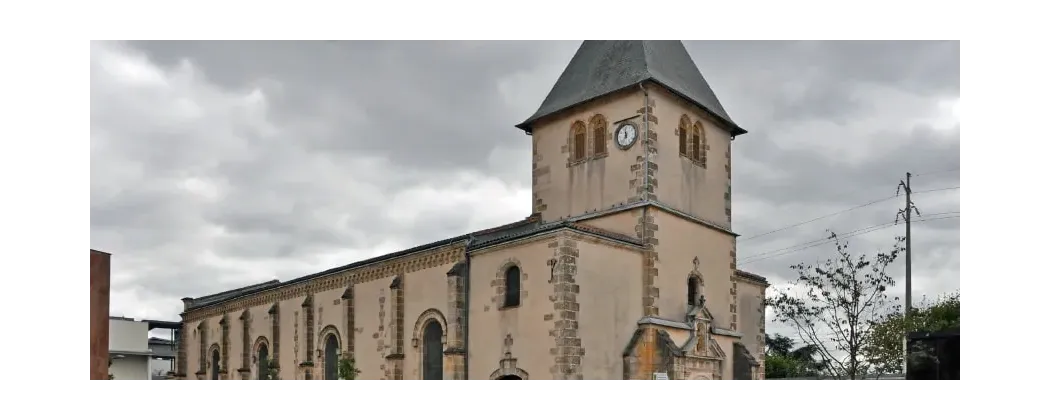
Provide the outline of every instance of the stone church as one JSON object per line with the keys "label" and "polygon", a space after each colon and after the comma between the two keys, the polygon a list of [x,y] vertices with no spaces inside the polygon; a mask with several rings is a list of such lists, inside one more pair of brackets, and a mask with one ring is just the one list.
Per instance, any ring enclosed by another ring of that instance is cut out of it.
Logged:
{"label": "stone church", "polygon": [[275,368],[280,379],[338,379],[338,358],[351,354],[360,372],[357,379],[516,379],[763,379],[765,278],[736,269],[736,237],[731,224],[731,144],[746,131],[731,119],[680,41],[585,41],[580,47],[535,113],[516,126],[532,139],[533,214],[518,222],[474,232],[281,282],[276,280],[203,297],[185,298],[175,376],[186,379],[261,379]]}

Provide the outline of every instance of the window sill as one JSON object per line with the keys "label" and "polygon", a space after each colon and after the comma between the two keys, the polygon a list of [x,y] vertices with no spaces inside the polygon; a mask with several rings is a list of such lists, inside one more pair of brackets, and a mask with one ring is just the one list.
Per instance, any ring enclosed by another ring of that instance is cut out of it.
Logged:
{"label": "window sill", "polygon": [[706,157],[703,157],[698,160],[691,157],[685,154],[680,153],[679,155],[682,159],[686,159],[694,165],[705,169],[707,168],[706,161]]}
{"label": "window sill", "polygon": [[608,151],[603,153],[587,157],[582,159],[570,160],[567,163],[567,167],[570,167],[605,158],[609,156]]}
{"label": "window sill", "polygon": [[511,310],[516,309],[520,307],[520,304],[516,305],[509,305],[501,306],[497,309],[500,311]]}

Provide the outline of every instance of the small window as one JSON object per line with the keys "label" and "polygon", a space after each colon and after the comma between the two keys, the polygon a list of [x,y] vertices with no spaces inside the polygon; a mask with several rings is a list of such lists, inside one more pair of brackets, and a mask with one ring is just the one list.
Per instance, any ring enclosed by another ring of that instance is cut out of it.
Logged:
{"label": "small window", "polygon": [[508,268],[505,274],[505,298],[504,307],[516,307],[520,305],[520,270],[517,266],[513,266]]}
{"label": "small window", "polygon": [[212,350],[211,361],[212,368],[211,375],[211,380],[219,380],[220,360],[220,353],[218,349]]}
{"label": "small window", "polygon": [[696,276],[692,276],[688,278],[687,291],[687,305],[691,307],[692,306],[698,306],[699,293],[699,280]]}
{"label": "small window", "polygon": [[586,128],[583,122],[577,121],[573,127],[573,160],[583,160],[586,155]]}
{"label": "small window", "polygon": [[687,116],[683,115],[680,120],[678,132],[680,154],[688,157],[688,136],[689,132],[690,124],[689,120]]}

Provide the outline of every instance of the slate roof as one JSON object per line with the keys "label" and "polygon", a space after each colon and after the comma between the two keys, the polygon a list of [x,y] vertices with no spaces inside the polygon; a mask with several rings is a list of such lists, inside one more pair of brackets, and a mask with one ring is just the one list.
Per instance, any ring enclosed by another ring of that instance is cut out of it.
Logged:
{"label": "slate roof", "polygon": [[486,230],[445,239],[384,255],[360,261],[283,282],[275,280],[226,291],[197,298],[182,298],[187,304],[186,311],[192,310],[221,303],[245,296],[260,292],[303,282],[328,275],[379,262],[396,258],[416,252],[448,245],[468,240],[473,235],[497,235],[507,230],[511,230],[524,225],[532,225],[538,223],[530,218],[521,221]]}
{"label": "slate roof", "polygon": [[562,221],[543,223],[536,217],[530,217],[517,222],[450,238],[381,256],[353,263],[283,282],[274,280],[197,298],[184,298],[188,303],[186,310],[190,311],[218,304],[260,292],[304,282],[331,274],[399,257],[424,250],[448,245],[458,242],[469,242],[468,251],[563,228],[589,233],[638,246],[642,245],[639,239],[629,236],[569,221]]}
{"label": "slate roof", "polygon": [[686,50],[681,41],[584,41],[536,112],[516,127],[529,133],[537,120],[602,96],[649,81],[659,84],[709,112],[730,127],[730,134],[734,136],[747,133],[731,119]]}

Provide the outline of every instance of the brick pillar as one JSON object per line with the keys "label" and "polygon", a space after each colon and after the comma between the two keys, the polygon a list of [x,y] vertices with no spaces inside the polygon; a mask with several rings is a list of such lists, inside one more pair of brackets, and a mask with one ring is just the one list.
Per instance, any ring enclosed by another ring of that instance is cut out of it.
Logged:
{"label": "brick pillar", "polygon": [[250,330],[251,326],[250,311],[246,309],[243,312],[240,317],[242,324],[242,341],[241,366],[238,370],[241,380],[249,380],[251,376],[251,360],[250,356],[251,352]]}
{"label": "brick pillar", "polygon": [[466,281],[468,281],[468,273],[466,261],[459,261],[447,273],[448,306],[447,311],[447,329],[444,371],[444,378],[450,380],[466,380],[466,350],[464,338],[466,334]]}
{"label": "brick pillar", "polygon": [[195,374],[198,380],[204,380],[207,376],[207,364],[208,356],[207,352],[208,330],[207,318],[198,324],[199,352],[199,366],[198,370]]}
{"label": "brick pillar", "polygon": [[280,345],[281,341],[280,336],[280,302],[275,302],[268,311],[271,321],[271,339],[272,353],[271,358],[279,372],[280,364]]}
{"label": "brick pillar", "polygon": [[90,249],[90,376],[90,380],[107,380],[109,371],[109,323],[110,289],[110,254]]}
{"label": "brick pillar", "polygon": [[731,276],[729,303],[730,317],[729,330],[738,331],[738,308],[737,277],[734,275]]}
{"label": "brick pillar", "polygon": [[304,300],[301,306],[304,314],[306,327],[306,360],[300,363],[300,368],[302,373],[302,377],[306,380],[313,380],[315,341],[315,321],[314,302],[313,295],[308,295]]}
{"label": "brick pillar", "polygon": [[393,380],[404,380],[404,292],[403,275],[399,275],[395,277],[390,286],[391,296],[393,303],[394,328],[392,340],[393,353],[387,356],[389,367],[393,372]]}
{"label": "brick pillar", "polygon": [[342,296],[346,313],[346,350],[348,355],[352,358],[354,357],[355,345],[355,323],[354,298],[354,285],[352,282],[345,291]]}
{"label": "brick pillar", "polygon": [[176,342],[176,356],[175,379],[185,379],[187,375],[187,363],[187,341],[184,332],[188,329],[187,324],[184,320],[179,329],[174,331],[174,338]]}
{"label": "brick pillar", "polygon": [[578,333],[578,314],[579,306],[577,299],[579,288],[575,281],[575,276],[577,272],[578,245],[576,240],[566,237],[561,237],[558,243],[556,257],[557,261],[553,278],[553,296],[555,314],[554,345],[550,352],[555,356],[555,363],[551,370],[555,379],[583,379],[580,366],[584,352]]}
{"label": "brick pillar", "polygon": [[221,361],[220,363],[221,367],[219,371],[219,380],[229,380],[229,359],[230,337],[230,331],[229,318],[227,314],[224,314],[220,321],[221,335]]}

